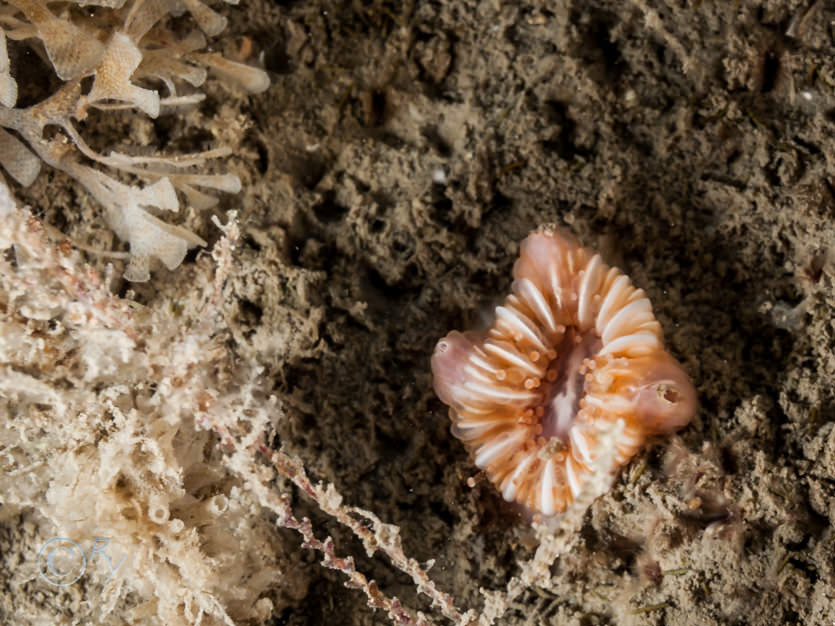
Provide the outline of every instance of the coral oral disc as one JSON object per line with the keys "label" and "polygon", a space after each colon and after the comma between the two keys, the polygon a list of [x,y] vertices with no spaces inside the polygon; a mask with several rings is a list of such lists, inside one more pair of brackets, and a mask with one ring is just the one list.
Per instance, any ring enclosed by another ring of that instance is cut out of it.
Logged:
{"label": "coral oral disc", "polygon": [[514,270],[512,292],[496,310],[495,324],[483,335],[453,331],[437,343],[432,359],[434,387],[439,398],[450,407],[453,434],[465,443],[475,460],[508,501],[515,501],[532,513],[549,516],[563,511],[580,492],[594,469],[598,440],[618,422],[624,423],[615,456],[616,466],[624,465],[651,436],[672,432],[688,424],[697,409],[696,392],[680,364],[664,350],[662,332],[648,299],[619,269],[607,266],[598,255],[583,247],[570,235],[554,227],[546,227],[524,239]]}

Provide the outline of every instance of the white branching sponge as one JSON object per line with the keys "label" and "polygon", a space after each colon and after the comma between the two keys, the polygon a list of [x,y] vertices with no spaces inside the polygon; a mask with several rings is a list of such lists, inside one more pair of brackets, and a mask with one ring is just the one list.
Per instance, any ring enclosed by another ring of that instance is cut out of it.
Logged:
{"label": "white branching sponge", "polygon": [[[204,51],[208,37],[217,36],[225,27],[227,19],[198,0],[75,0],[59,3],[42,0],[0,0],[0,165],[11,178],[26,187],[38,177],[42,162],[73,176],[104,207],[109,225],[130,247],[130,262],[124,275],[131,281],[148,280],[150,258],[158,259],[171,270],[180,265],[189,247],[206,244],[201,238],[186,229],[166,223],[159,217],[164,211],[177,212],[182,204],[200,211],[218,202],[210,191],[239,192],[240,181],[235,175],[199,173],[206,161],[229,154],[223,148],[192,155],[137,157],[116,153],[100,154],[87,145],[77,125],[91,109],[134,109],[154,119],[163,111],[198,102],[205,96],[195,89],[203,84],[210,70],[222,81],[254,94],[266,90],[270,82],[264,71]],[[7,39],[46,58],[63,84],[60,89],[32,106],[16,108],[18,92],[14,65],[9,62]],[[179,37],[166,26],[169,17],[188,13],[200,29]],[[61,132],[47,136],[44,132],[47,127],[57,127]],[[96,11],[80,11],[79,7],[95,5]]]}
{"label": "white branching sponge", "polygon": [[[244,367],[229,347],[219,305],[238,231],[232,214],[213,250],[189,268],[191,289],[178,300],[179,316],[171,316],[171,301],[162,300],[149,308],[111,294],[108,278],[83,265],[72,248],[51,240],[43,223],[15,205],[5,185],[0,185],[0,519],[6,529],[28,527],[39,536],[31,545],[18,540],[10,552],[20,553],[10,573],[7,537],[3,557],[14,618],[4,619],[8,600],[0,608],[0,622],[19,624],[69,623],[110,625],[223,626],[265,623],[304,596],[309,580],[292,545],[286,546],[246,484],[253,476],[235,476],[223,468],[217,437],[199,424],[223,417],[227,429],[239,426],[259,437],[280,409],[260,393],[255,361]],[[53,538],[72,538],[79,548],[72,558],[39,569],[38,551],[60,559],[69,553],[45,548]],[[62,578],[67,565],[78,579]],[[106,552],[92,553],[93,541]],[[251,457],[250,467],[260,469]]]}

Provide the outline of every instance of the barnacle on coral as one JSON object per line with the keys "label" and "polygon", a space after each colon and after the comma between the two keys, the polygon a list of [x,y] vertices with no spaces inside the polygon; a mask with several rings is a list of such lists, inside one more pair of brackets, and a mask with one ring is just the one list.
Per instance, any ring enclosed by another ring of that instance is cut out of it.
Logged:
{"label": "barnacle on coral", "polygon": [[[180,209],[179,191],[188,205],[198,210],[210,207],[217,200],[196,187],[234,193],[240,189],[240,181],[232,174],[201,174],[193,171],[211,159],[229,154],[222,149],[184,156],[131,157],[117,153],[99,154],[87,145],[77,127],[91,109],[135,108],[153,119],[166,109],[199,102],[204,95],[195,91],[179,92],[185,85],[189,90],[202,86],[210,69],[224,82],[255,94],[270,86],[264,71],[225,59],[217,53],[199,52],[207,46],[206,36],[217,36],[225,26],[227,20],[198,0],[82,0],[48,4],[43,0],[2,0],[0,7],[0,166],[23,187],[32,183],[39,173],[41,161],[77,179],[105,209],[107,222],[121,239],[129,242],[131,259],[125,274],[129,280],[142,281],[149,278],[149,258],[158,258],[171,270],[180,264],[188,248],[206,243],[189,230],[166,223],[153,213]],[[15,108],[19,90],[7,50],[7,38],[46,58],[63,85],[31,107]],[[166,19],[187,11],[201,29],[179,37],[166,27]],[[94,166],[98,164],[146,182],[144,186],[122,181]],[[62,131],[49,139],[44,134],[48,126]],[[84,94],[82,79],[92,77],[92,84]],[[96,4],[97,11],[79,11],[79,7]]]}
{"label": "barnacle on coral", "polygon": [[515,501],[531,512],[548,516],[562,511],[578,496],[600,453],[599,439],[617,423],[621,424],[614,465],[623,466],[652,435],[672,432],[686,425],[694,415],[697,403],[695,391],[681,365],[664,350],[662,331],[644,291],[635,287],[619,269],[607,266],[598,254],[580,246],[572,236],[552,226],[531,234],[521,245],[521,254],[514,267],[512,293],[496,311],[496,321],[486,334],[451,332],[437,344],[432,359],[435,391],[450,408],[453,435],[462,440],[507,501]]}

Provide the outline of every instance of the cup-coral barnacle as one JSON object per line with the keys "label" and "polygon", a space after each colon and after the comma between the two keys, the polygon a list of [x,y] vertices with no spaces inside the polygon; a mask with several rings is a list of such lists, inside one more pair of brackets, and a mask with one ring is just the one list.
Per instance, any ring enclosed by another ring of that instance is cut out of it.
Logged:
{"label": "cup-coral barnacle", "polygon": [[453,434],[469,448],[477,465],[500,490],[505,500],[517,502],[530,512],[547,516],[564,511],[594,472],[601,436],[622,419],[622,426],[614,455],[616,467],[624,465],[651,436],[673,432],[691,421],[697,406],[696,392],[680,364],[664,350],[662,331],[644,291],[633,286],[629,278],[616,268],[607,266],[599,255],[579,245],[572,236],[550,225],[528,236],[521,244],[521,255],[514,265],[512,292],[496,310],[496,321],[486,334],[452,332],[437,343],[432,359],[434,387],[439,398],[450,407]]}

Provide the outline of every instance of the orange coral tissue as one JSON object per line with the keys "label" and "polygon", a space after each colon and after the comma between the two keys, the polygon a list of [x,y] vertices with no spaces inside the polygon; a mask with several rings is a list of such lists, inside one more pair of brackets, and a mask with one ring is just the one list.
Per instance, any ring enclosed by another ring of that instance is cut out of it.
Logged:
{"label": "orange coral tissue", "polygon": [[580,246],[572,236],[551,225],[533,233],[522,242],[520,257],[514,265],[512,292],[496,310],[496,321],[486,334],[452,332],[437,343],[432,359],[433,385],[439,398],[450,407],[453,434],[469,448],[477,465],[499,489],[506,501],[516,501],[532,514],[548,516],[565,511],[594,471],[600,437],[622,419],[622,428],[615,455],[615,464],[622,467],[650,437],[679,430],[691,420],[697,408],[696,392],[680,364],[664,350],[662,330],[644,290],[637,289],[619,269],[607,266],[598,254]]}

